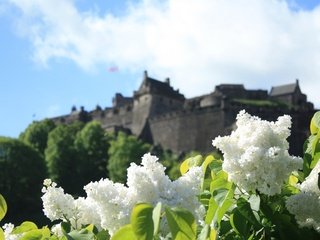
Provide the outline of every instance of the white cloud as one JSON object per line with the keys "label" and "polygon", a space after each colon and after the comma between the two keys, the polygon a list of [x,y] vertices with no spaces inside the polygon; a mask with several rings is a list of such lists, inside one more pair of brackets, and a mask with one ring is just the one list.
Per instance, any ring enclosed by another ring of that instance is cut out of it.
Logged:
{"label": "white cloud", "polygon": [[189,97],[210,92],[217,83],[245,83],[247,88],[269,88],[273,85],[285,84],[300,79],[301,88],[319,108],[320,104],[317,91],[320,87],[320,7],[310,11],[294,9],[283,0],[193,0],[145,0],[128,6],[126,15],[119,17],[108,14],[102,16],[94,12],[81,12],[77,8],[74,0],[8,0],[22,11],[20,29],[33,43],[35,60],[45,64],[51,59],[63,57],[73,60],[81,67],[87,70],[94,69],[98,64],[107,66],[111,63],[130,71],[139,71],[146,69],[158,76],[170,76],[174,85]]}

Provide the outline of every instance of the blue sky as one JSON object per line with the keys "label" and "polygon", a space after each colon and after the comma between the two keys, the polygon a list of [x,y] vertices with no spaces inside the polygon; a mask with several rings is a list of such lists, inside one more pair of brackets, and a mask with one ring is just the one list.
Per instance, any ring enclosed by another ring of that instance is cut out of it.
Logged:
{"label": "blue sky", "polygon": [[[317,6],[319,1],[235,0],[224,1],[210,0],[190,0],[186,1],[170,0],[118,1],[108,0],[1,0],[0,4],[0,82],[1,98],[0,105],[1,113],[0,135],[16,137],[33,121],[69,113],[72,105],[83,106],[89,111],[98,104],[103,107],[110,106],[112,98],[117,91],[129,96],[140,85],[143,70],[147,69],[150,75],[161,80],[170,77],[173,86],[189,97],[211,92],[218,83],[244,83],[247,89],[268,89],[272,86],[294,82],[298,77],[302,89],[316,105],[320,107],[317,91],[320,86],[320,10]],[[118,71],[109,71],[115,66]]]}

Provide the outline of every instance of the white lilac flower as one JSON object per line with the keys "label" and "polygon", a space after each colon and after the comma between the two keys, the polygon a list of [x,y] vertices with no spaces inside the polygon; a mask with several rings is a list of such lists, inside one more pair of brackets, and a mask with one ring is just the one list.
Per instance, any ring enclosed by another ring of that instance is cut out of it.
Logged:
{"label": "white lilac flower", "polygon": [[99,215],[101,219],[101,227],[108,230],[111,234],[115,232],[120,227],[129,223],[130,216],[131,210],[135,204],[134,199],[132,192],[126,187],[122,184],[118,183],[114,183],[108,179],[104,179],[97,182],[93,182],[84,187],[87,194],[87,200],[95,204],[97,210],[94,212]]}
{"label": "white lilac flower", "polygon": [[56,224],[51,227],[51,231],[55,236],[60,237],[64,236],[61,226],[61,223],[57,224]]}
{"label": "white lilac flower", "polygon": [[139,202],[148,202],[154,205],[158,202],[162,202],[164,205],[173,206],[177,206],[189,209],[195,215],[200,206],[197,196],[200,192],[200,186],[203,175],[202,170],[200,167],[191,168],[186,174],[174,181],[171,181],[167,175],[165,175],[165,168],[161,163],[157,162],[158,158],[149,154],[145,154],[142,159],[142,166],[137,166],[136,164],[132,163],[128,170],[128,180],[127,184],[130,190],[134,192]]}
{"label": "white lilac flower", "polygon": [[218,137],[213,140],[213,145],[222,151],[224,157],[223,170],[228,173],[229,179],[246,191],[253,191],[257,190],[262,193],[270,196],[280,193],[282,185],[288,178],[291,172],[302,167],[302,159],[298,157],[290,156],[288,152],[289,145],[286,139],[290,135],[291,117],[287,115],[282,116],[275,122],[269,122],[249,114],[242,110],[237,116],[237,129],[228,136]]}
{"label": "white lilac flower", "polygon": [[[43,206],[44,214],[52,221],[61,219],[62,220],[67,219],[71,219],[75,216],[75,212],[74,199],[71,195],[67,194],[65,194],[63,189],[61,187],[57,188],[55,183],[52,183],[52,184],[45,187],[41,190],[45,193],[44,194],[41,198],[43,202]],[[48,181],[45,182],[48,183]]]}
{"label": "white lilac flower", "polygon": [[203,213],[201,205],[196,197],[200,192],[200,185],[203,174],[200,167],[193,168],[186,174],[175,181],[171,181],[165,174],[165,168],[158,162],[158,158],[149,154],[145,154],[142,159],[141,167],[132,162],[128,170],[128,174],[127,187],[121,184],[113,182],[107,179],[88,184],[85,188],[89,199],[96,203],[101,219],[101,224],[102,228],[108,229],[111,235],[122,226],[129,223],[131,211],[135,204],[142,202],[147,202],[156,205],[159,201],[168,206],[178,206],[186,208],[192,211],[198,220],[202,219]]}
{"label": "white lilac flower", "polygon": [[65,216],[76,220],[75,224],[78,228],[81,225],[92,223],[101,228],[108,230],[111,235],[121,227],[129,223],[131,211],[136,203],[146,202],[155,206],[159,201],[168,206],[178,206],[183,207],[191,211],[199,221],[203,219],[204,211],[203,206],[199,203],[198,198],[200,191],[201,180],[203,176],[202,169],[198,167],[191,168],[186,174],[175,181],[171,181],[165,174],[165,168],[158,162],[158,158],[149,154],[145,154],[142,158],[142,162],[141,166],[132,163],[128,170],[128,174],[127,186],[119,183],[115,183],[108,179],[103,179],[99,181],[90,183],[84,187],[87,197],[83,198],[74,199],[69,195],[64,193],[62,188],[58,188],[50,186],[45,189],[45,193],[42,198],[44,202],[44,211],[51,220],[61,219]]}
{"label": "white lilac flower", "polygon": [[13,234],[12,232],[14,228],[14,225],[11,223],[7,223],[5,224],[4,224],[2,228],[4,232],[4,239],[7,240],[17,240],[21,239],[22,235],[23,234]]}
{"label": "white lilac flower", "polygon": [[289,197],[286,202],[287,209],[294,215],[300,227],[305,227],[313,228],[320,233],[320,191],[318,187],[318,175],[320,172],[320,160],[317,164],[313,169],[310,174],[300,186],[301,193]]}

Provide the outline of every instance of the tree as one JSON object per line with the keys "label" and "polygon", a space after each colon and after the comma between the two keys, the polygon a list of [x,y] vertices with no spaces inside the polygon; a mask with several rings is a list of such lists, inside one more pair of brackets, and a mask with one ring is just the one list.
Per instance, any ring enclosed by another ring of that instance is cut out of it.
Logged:
{"label": "tree", "polygon": [[77,163],[79,174],[81,178],[82,185],[86,184],[92,181],[107,177],[107,172],[106,167],[108,156],[108,152],[109,144],[108,140],[109,138],[105,131],[99,122],[93,121],[86,124],[84,128],[77,134],[75,141],[75,147],[78,153],[79,158]]}
{"label": "tree", "polygon": [[141,162],[141,158],[146,152],[150,151],[151,146],[144,142],[131,135],[127,135],[123,132],[119,132],[116,138],[110,141],[110,147],[108,152],[109,154],[109,160],[107,166],[109,173],[109,178],[116,182],[120,182],[124,183],[126,180],[126,172],[131,162],[139,163]]}
{"label": "tree", "polygon": [[79,173],[77,164],[78,164],[79,155],[74,145],[75,140],[77,132],[83,127],[83,124],[77,122],[70,125],[60,125],[50,132],[48,138],[48,143],[47,147],[45,151],[45,158],[50,178],[56,182],[60,185],[64,187],[67,192],[75,194],[79,194],[82,190],[82,186],[78,182]]}
{"label": "tree", "polygon": [[160,158],[160,162],[166,167],[166,171],[165,172],[169,177],[171,180],[175,180],[179,178],[181,176],[180,169],[180,165],[181,163],[177,154],[175,154],[171,151],[167,150],[163,151],[162,151],[159,158]]}
{"label": "tree", "polygon": [[25,143],[31,146],[38,151],[43,155],[47,145],[48,134],[56,127],[55,123],[51,120],[50,119],[46,119],[42,121],[35,121],[28,126],[26,130],[22,133],[20,134],[19,139]]}
{"label": "tree", "polygon": [[18,222],[27,216],[32,218],[36,213],[41,213],[42,206],[40,197],[43,180],[47,177],[46,166],[41,154],[28,145],[18,140],[4,137],[0,137],[0,192],[6,199],[10,207],[8,211],[7,221],[11,221]]}

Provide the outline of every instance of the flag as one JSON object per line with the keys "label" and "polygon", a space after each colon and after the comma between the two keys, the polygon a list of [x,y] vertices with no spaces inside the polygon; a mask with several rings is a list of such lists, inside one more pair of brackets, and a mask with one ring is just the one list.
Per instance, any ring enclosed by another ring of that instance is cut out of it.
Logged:
{"label": "flag", "polygon": [[108,72],[118,72],[119,70],[120,69],[116,66],[111,66],[113,67],[109,67]]}

